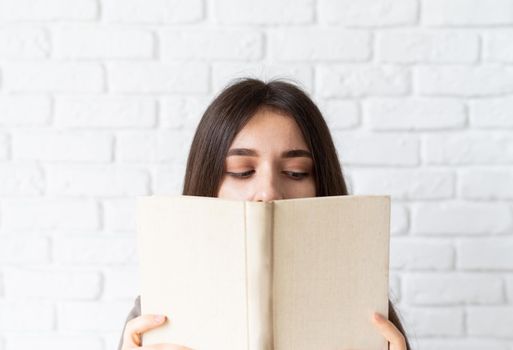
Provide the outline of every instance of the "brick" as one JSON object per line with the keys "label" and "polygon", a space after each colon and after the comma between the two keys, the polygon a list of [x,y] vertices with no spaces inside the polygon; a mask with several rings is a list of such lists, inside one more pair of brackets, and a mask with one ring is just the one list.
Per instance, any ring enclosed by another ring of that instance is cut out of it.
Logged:
{"label": "brick", "polygon": [[354,101],[335,99],[329,99],[327,100],[321,100],[317,103],[330,130],[347,129],[357,127],[360,123],[360,106]]}
{"label": "brick", "polygon": [[479,39],[476,33],[467,32],[416,30],[384,30],[376,34],[376,55],[379,62],[396,63],[468,63],[477,62],[479,55]]}
{"label": "brick", "polygon": [[51,110],[51,103],[49,98],[45,96],[29,95],[9,95],[5,96],[0,96],[0,125],[9,126],[28,126],[45,125],[50,122]]}
{"label": "brick", "polygon": [[464,66],[448,65],[438,65],[436,66],[418,66],[414,68],[414,78],[415,90],[421,95],[444,96],[486,96],[500,94],[504,94],[513,92],[513,69],[510,67],[503,67],[495,65]]}
{"label": "brick", "polygon": [[52,165],[46,167],[47,193],[51,195],[96,196],[100,197],[107,196],[132,196],[148,194],[148,187],[149,177],[146,171],[136,168],[130,168],[113,165],[105,166],[90,165],[86,166],[78,165]]}
{"label": "brick", "polygon": [[214,62],[212,65],[212,83],[214,91],[220,90],[235,79],[242,77],[251,77],[261,79],[265,81],[277,78],[286,80],[300,85],[304,89],[311,91],[313,88],[313,75],[311,66],[297,63],[290,63],[288,64],[271,62],[273,63],[260,62],[256,63],[252,62],[244,63],[238,63]]}
{"label": "brick", "polygon": [[423,157],[427,164],[473,165],[478,164],[510,164],[513,160],[513,140],[510,133],[496,132],[470,132],[466,133],[439,133],[435,135],[428,135],[424,138]]}
{"label": "brick", "polygon": [[465,105],[460,101],[440,98],[370,98],[363,101],[363,110],[364,122],[368,124],[372,130],[405,130],[414,131],[448,129],[455,129],[463,127],[466,123]]}
{"label": "brick", "polygon": [[302,0],[296,1],[290,0],[277,2],[270,0],[265,0],[257,2],[246,0],[218,0],[213,3],[213,16],[218,23],[225,24],[240,24],[244,25],[251,24],[301,24],[312,23],[314,18],[315,2],[311,0]]}
{"label": "brick", "polygon": [[0,133],[0,160],[4,160],[8,159],[10,151],[11,146],[10,145],[10,139],[8,135]]}
{"label": "brick", "polygon": [[503,287],[503,280],[498,276],[491,276],[484,274],[470,274],[452,273],[436,274],[432,273],[430,274],[417,274],[404,276],[402,280],[403,284],[403,291],[405,300],[408,304],[419,305],[440,305],[463,304],[499,304],[504,302]]}
{"label": "brick", "polygon": [[54,329],[55,319],[55,311],[53,306],[51,303],[38,300],[39,301],[23,300],[2,300],[0,303],[0,328],[3,332],[8,331],[21,331],[25,332],[32,331],[48,331]]}
{"label": "brick", "polygon": [[71,161],[90,162],[109,162],[112,158],[112,136],[107,133],[101,132],[66,131],[43,129],[39,130],[35,129],[31,130],[15,131],[13,137],[13,158],[19,160]]}
{"label": "brick", "polygon": [[483,33],[483,60],[491,62],[513,62],[513,49],[510,44],[513,39],[513,30],[509,29],[499,29],[497,30],[491,30]]}
{"label": "brick", "polygon": [[61,300],[66,299],[94,299],[99,296],[101,288],[101,277],[98,272],[80,271],[43,268],[9,268],[4,269],[5,289],[5,294],[7,298],[40,298]]}
{"label": "brick", "polygon": [[409,270],[447,270],[453,268],[454,264],[454,249],[451,243],[444,240],[422,239],[406,237],[392,237],[390,245],[390,268],[394,269]]}
{"label": "brick", "polygon": [[149,97],[99,96],[90,97],[66,96],[57,96],[55,103],[55,125],[68,128],[139,128],[154,127],[156,123],[156,103],[154,99]]}
{"label": "brick", "polygon": [[348,64],[346,65],[319,65],[316,77],[316,91],[323,97],[355,97],[379,95],[392,96],[405,95],[410,89],[410,74],[407,68],[403,67],[386,65],[377,66],[379,65]]}
{"label": "brick", "polygon": [[134,236],[118,235],[109,235],[108,237],[104,236],[72,237],[68,238],[64,237],[55,240],[53,252],[55,261],[60,263],[71,264],[84,264],[88,265],[95,264],[133,264],[137,262],[136,247],[136,240]]}
{"label": "brick", "polygon": [[513,128],[513,118],[511,118],[510,112],[513,108],[513,98],[509,97],[499,97],[497,98],[478,99],[470,100],[468,103],[470,123],[472,126],[480,128]]}
{"label": "brick", "polygon": [[[125,322],[126,317],[131,306],[131,302],[116,302],[112,301],[106,302],[70,302],[60,303],[57,307],[57,312],[58,328],[63,331],[78,331],[82,332],[87,331],[116,331],[120,332]],[[76,316],[81,314],[81,318]]]}
{"label": "brick", "polygon": [[0,187],[0,195],[38,195],[42,194],[45,186],[42,170],[37,164],[25,162],[11,162],[7,163],[0,163],[0,183],[2,184]]}
{"label": "brick", "polygon": [[498,199],[513,199],[513,171],[506,169],[472,169],[471,171],[467,170],[461,170],[459,174],[459,185],[458,192],[462,198],[475,199],[497,200]]}
{"label": "brick", "polygon": [[500,306],[483,306],[469,307],[467,311],[467,322],[468,334],[474,336],[483,336],[513,339],[513,331],[511,327],[513,323],[513,307],[509,305],[502,305]]}
{"label": "brick", "polygon": [[263,55],[263,37],[260,31],[249,29],[189,29],[185,30],[181,29],[167,29],[159,32],[161,57],[165,60],[190,59],[193,60],[216,60],[220,59],[233,60],[254,60],[261,59]]}
{"label": "brick", "polygon": [[117,136],[116,149],[116,159],[122,162],[133,163],[131,162],[142,163],[146,162],[157,163],[175,161],[185,161],[193,135],[193,130],[156,130],[152,131],[133,131],[119,132]]}
{"label": "brick", "polygon": [[419,163],[419,143],[417,139],[406,135],[394,135],[372,134],[368,133],[356,134],[352,132],[346,132],[336,131],[332,133],[342,165],[382,165],[386,166],[391,165],[397,165],[412,166]]}
{"label": "brick", "polygon": [[510,349],[507,341],[488,338],[482,339],[474,337],[469,337],[467,338],[457,338],[453,339],[449,338],[418,338],[417,342],[420,346],[416,348],[427,350],[436,350],[440,349],[455,350],[480,350],[484,349],[491,350],[508,350]]}
{"label": "brick", "polygon": [[392,303],[395,304],[399,303],[401,298],[400,285],[400,280],[399,276],[393,275],[389,275],[389,298]]}
{"label": "brick", "polygon": [[356,30],[323,29],[313,29],[309,28],[301,29],[287,29],[279,28],[268,31],[269,50],[269,54],[274,60],[285,61],[316,61],[321,60],[344,61],[364,61],[369,59],[371,54],[371,37],[369,32]]}
{"label": "brick", "polygon": [[185,2],[177,0],[107,0],[102,2],[102,19],[108,22],[134,22],[139,23],[164,24],[185,23],[196,22],[203,18],[204,14],[203,4],[201,0],[193,0]]}
{"label": "brick", "polygon": [[95,202],[90,200],[70,199],[45,198],[43,199],[14,199],[4,200],[2,204],[2,224],[4,229],[20,230],[69,229],[76,229],[81,230],[96,229],[99,225],[98,208]]}
{"label": "brick", "polygon": [[506,289],[507,299],[510,303],[513,302],[513,275],[511,276],[507,276],[506,279]]}
{"label": "brick", "polygon": [[42,2],[35,0],[18,0],[14,1],[0,1],[0,20],[5,21],[20,21],[29,20],[34,21],[73,20],[77,21],[82,20],[87,20],[96,19],[98,12],[98,6],[96,1],[92,0],[75,0],[72,2],[65,0],[49,0]]}
{"label": "brick", "polygon": [[513,223],[513,219],[510,208],[505,203],[456,202],[419,203],[412,206],[412,231],[417,234],[461,234],[468,235],[489,234],[504,233],[511,229]]}
{"label": "brick", "polygon": [[157,62],[147,63],[131,63],[118,63],[108,65],[109,88],[115,92],[159,93],[171,93],[175,92],[184,93],[205,93],[208,89],[208,80],[209,76],[208,67],[205,63],[190,62],[176,63],[161,63]]}
{"label": "brick", "polygon": [[[107,349],[117,349],[119,345],[120,339],[121,335],[122,337],[121,330],[123,326],[122,324],[118,329],[114,331],[103,332],[102,331],[104,348]],[[128,315],[129,310],[128,308],[124,315]]]}
{"label": "brick", "polygon": [[415,337],[430,336],[443,336],[464,336],[464,313],[462,308],[458,307],[409,307],[403,309],[403,325],[408,333],[410,330]]}
{"label": "brick", "polygon": [[128,58],[132,59],[137,58],[152,58],[154,50],[154,39],[151,31],[125,27],[119,27],[96,25],[64,25],[53,28],[53,34],[54,55],[58,58],[69,58],[73,59],[92,58],[102,58],[119,59]]}
{"label": "brick", "polygon": [[18,236],[12,235],[0,235],[0,262],[10,264],[10,263],[17,264],[37,264],[48,263],[50,260],[50,243],[47,237],[42,237],[38,234],[33,234],[31,235]]}
{"label": "brick", "polygon": [[94,335],[90,336],[64,335],[59,334],[58,336],[52,335],[28,335],[26,334],[22,336],[18,335],[10,336],[8,340],[8,345],[10,350],[16,350],[35,349],[39,348],[43,349],[62,350],[72,349],[77,350],[103,349],[103,343],[101,339]]}
{"label": "brick", "polygon": [[422,0],[422,6],[421,23],[433,26],[469,26],[490,25],[509,24],[513,23],[513,4],[508,0]]}
{"label": "brick", "polygon": [[454,192],[453,188],[455,184],[455,176],[450,172],[433,170],[393,169],[389,170],[373,169],[365,169],[352,169],[354,192],[360,194],[388,194],[397,199],[436,199],[451,198]]}
{"label": "brick", "polygon": [[392,203],[391,208],[391,214],[390,227],[391,235],[401,235],[407,232],[409,225],[409,214],[405,206],[397,203]]}
{"label": "brick", "polygon": [[398,25],[413,24],[417,22],[417,18],[418,6],[416,1],[412,0],[386,0],[382,1],[364,0],[359,1],[343,0],[321,0],[319,3],[319,20],[321,23],[338,24],[350,26],[391,26]]}
{"label": "brick", "polygon": [[104,80],[102,67],[96,63],[47,62],[32,62],[30,63],[22,62],[4,64],[3,76],[4,80],[3,84],[5,89],[10,92],[64,92],[68,93],[73,92],[100,92],[103,90]]}
{"label": "brick", "polygon": [[136,204],[136,198],[131,198],[129,199],[107,199],[103,201],[103,217],[105,229],[112,231],[131,231],[135,232],[136,226],[135,218],[136,214],[135,208]]}
{"label": "brick", "polygon": [[509,238],[489,237],[477,238],[462,240],[457,243],[457,266],[459,269],[478,270],[486,269],[497,270],[511,270],[513,267],[513,256],[511,253],[513,250],[513,239]]}
{"label": "brick", "polygon": [[153,174],[154,181],[153,182],[153,193],[159,193],[171,195],[178,195],[182,193],[186,166],[185,162],[176,162],[171,165],[159,165],[154,167]]}
{"label": "brick", "polygon": [[348,193],[354,193],[353,185],[353,181],[354,181],[350,166],[345,166],[345,163],[340,165],[344,167],[344,169],[342,169],[344,178],[346,185]]}
{"label": "brick", "polygon": [[134,297],[140,294],[139,289],[139,270],[135,267],[128,267],[130,268],[110,269],[105,271],[104,286],[104,291],[103,296],[104,298],[116,300],[121,299],[126,299],[129,301],[133,301]]}
{"label": "brick", "polygon": [[212,99],[206,96],[169,96],[164,98],[160,101],[159,108],[160,106],[159,124],[162,128],[179,129],[185,128],[190,129],[195,129],[197,126],[204,112],[210,103]]}
{"label": "brick", "polygon": [[48,57],[50,50],[50,46],[49,37],[43,29],[21,26],[14,26],[0,29],[0,58],[7,59],[38,59]]}

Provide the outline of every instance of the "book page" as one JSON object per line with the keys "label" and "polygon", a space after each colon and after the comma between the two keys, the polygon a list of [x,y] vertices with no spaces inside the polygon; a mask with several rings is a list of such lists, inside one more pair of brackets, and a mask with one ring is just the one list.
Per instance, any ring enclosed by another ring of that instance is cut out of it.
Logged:
{"label": "book page", "polygon": [[381,349],[387,343],[371,322],[372,313],[376,311],[388,317],[389,218],[390,214],[390,200],[388,196],[334,196],[274,201],[273,252],[273,286],[274,350],[304,350],[321,349],[325,350],[358,349],[370,350]]}
{"label": "book page", "polygon": [[143,345],[162,343],[171,343],[186,346],[195,349],[247,349],[247,301],[246,280],[245,215],[243,201],[232,201],[213,198],[185,196],[180,197],[162,196],[152,196],[139,198],[137,215],[138,245],[141,281],[141,309],[143,314],[166,314],[169,320],[164,326],[147,332],[143,336]]}

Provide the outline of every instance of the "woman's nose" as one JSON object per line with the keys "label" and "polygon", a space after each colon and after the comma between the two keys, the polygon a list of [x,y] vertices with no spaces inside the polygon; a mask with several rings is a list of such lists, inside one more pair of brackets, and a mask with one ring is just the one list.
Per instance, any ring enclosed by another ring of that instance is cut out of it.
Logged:
{"label": "woman's nose", "polygon": [[270,175],[268,176],[262,176],[257,182],[255,190],[254,201],[265,201],[263,202],[282,199],[284,199],[281,187],[277,179]]}

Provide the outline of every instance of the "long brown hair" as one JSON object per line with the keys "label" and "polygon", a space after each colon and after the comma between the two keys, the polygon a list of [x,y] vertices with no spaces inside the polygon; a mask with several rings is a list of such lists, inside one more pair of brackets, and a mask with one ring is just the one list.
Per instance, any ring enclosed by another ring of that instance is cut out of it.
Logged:
{"label": "long brown hair", "polygon": [[[260,80],[251,78],[242,78],[231,83],[217,96],[207,108],[198,125],[193,139],[188,157],[184,181],[183,194],[198,196],[216,197],[223,174],[226,155],[232,142],[237,134],[255,113],[260,108],[264,107],[273,108],[293,117],[300,129],[308,147],[313,156],[314,169],[313,174],[316,181],[316,196],[348,195],[348,191],[334,144],[328,127],[319,109],[305,92],[294,84],[280,80],[273,80],[266,83]],[[411,349],[398,315],[389,299],[389,319],[401,332],[405,337],[408,350]]]}

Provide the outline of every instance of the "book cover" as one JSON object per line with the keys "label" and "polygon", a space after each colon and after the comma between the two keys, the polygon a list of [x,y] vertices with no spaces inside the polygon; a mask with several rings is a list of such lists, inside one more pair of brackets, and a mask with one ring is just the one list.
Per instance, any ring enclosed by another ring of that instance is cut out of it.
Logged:
{"label": "book cover", "polygon": [[374,310],[388,317],[388,284],[390,221],[390,196],[337,196],[304,198],[257,202],[193,196],[147,196],[137,198],[137,235],[140,272],[142,314],[165,314],[169,318],[167,324],[143,334],[143,344],[174,343],[198,350],[301,350],[380,349],[387,343],[370,321]]}

